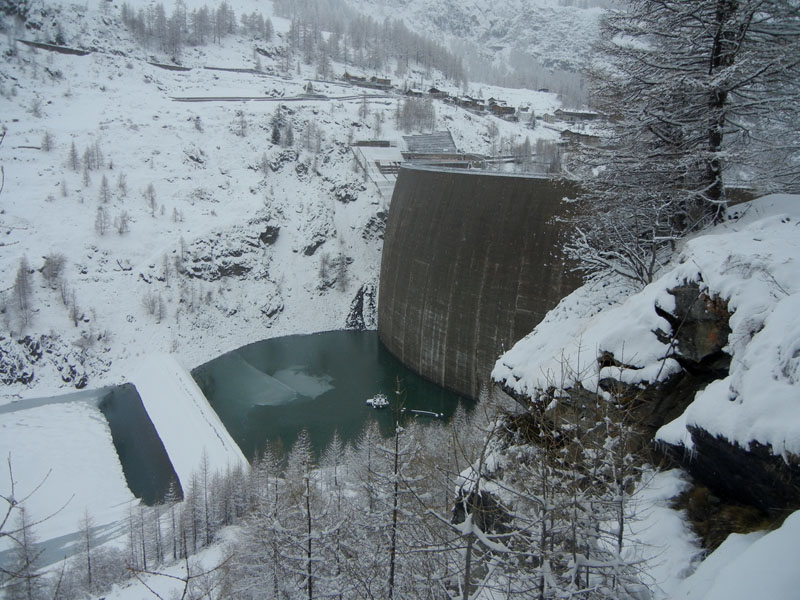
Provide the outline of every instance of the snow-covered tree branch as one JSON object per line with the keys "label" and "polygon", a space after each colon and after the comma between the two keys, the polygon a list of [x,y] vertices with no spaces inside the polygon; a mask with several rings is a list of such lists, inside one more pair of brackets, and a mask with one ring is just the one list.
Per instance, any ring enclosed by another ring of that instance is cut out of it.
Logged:
{"label": "snow-covered tree branch", "polygon": [[778,0],[704,0],[688,3],[675,0],[632,0],[624,11],[611,12],[605,22],[597,60],[592,68],[593,100],[612,120],[611,130],[600,147],[583,151],[571,165],[585,187],[586,215],[570,250],[586,272],[617,272],[640,284],[647,284],[672,252],[676,239],[723,218],[735,186],[761,192],[775,190],[792,191],[800,187],[800,140],[797,98],[800,91],[800,18],[795,4]]}

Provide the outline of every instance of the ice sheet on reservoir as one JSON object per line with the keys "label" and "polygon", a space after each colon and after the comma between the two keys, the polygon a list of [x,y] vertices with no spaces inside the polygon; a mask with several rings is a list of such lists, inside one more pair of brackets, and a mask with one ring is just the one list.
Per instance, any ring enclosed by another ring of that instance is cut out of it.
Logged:
{"label": "ice sheet on reservoir", "polygon": [[330,390],[334,389],[333,378],[327,375],[314,375],[307,372],[307,367],[300,365],[290,367],[274,372],[274,378],[283,384],[292,389],[302,396],[314,399]]}
{"label": "ice sheet on reservoir", "polygon": [[25,408],[0,414],[0,453],[4,461],[0,469],[0,494],[10,498],[11,484],[6,458],[10,457],[13,468],[14,495],[17,502],[30,495],[23,503],[29,522],[45,521],[35,526],[34,533],[42,542],[79,531],[81,521],[88,511],[96,528],[124,518],[131,502],[138,502],[129,490],[113,443],[109,426],[101,411],[89,402],[72,401]]}
{"label": "ice sheet on reservoir", "polygon": [[214,373],[225,373],[224,377],[215,375],[212,384],[215,389],[215,396],[225,398],[227,402],[234,402],[247,406],[281,406],[292,402],[298,399],[297,391],[290,386],[276,378],[260,370],[237,353],[232,353],[223,356],[215,361]]}

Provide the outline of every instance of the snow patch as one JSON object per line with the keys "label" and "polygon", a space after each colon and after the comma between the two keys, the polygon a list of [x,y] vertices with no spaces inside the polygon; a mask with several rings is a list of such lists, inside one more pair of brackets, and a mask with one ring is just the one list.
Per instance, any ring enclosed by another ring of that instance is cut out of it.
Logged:
{"label": "snow patch", "polygon": [[[29,523],[37,523],[33,531],[40,540],[50,540],[79,531],[82,519],[88,512],[97,528],[107,527],[125,516],[129,506],[138,502],[129,489],[113,443],[109,425],[100,410],[89,400],[76,400],[59,403],[49,403],[30,408],[7,406],[7,411],[0,412],[0,453],[4,464],[0,465],[0,495],[11,498],[12,482],[6,462],[10,460],[13,467],[14,499],[23,503]],[[4,541],[0,539],[0,551],[4,550]]]}
{"label": "snow patch", "polygon": [[701,564],[695,573],[680,584],[671,597],[675,600],[751,600],[755,598],[788,599],[797,598],[800,587],[800,571],[790,566],[800,552],[800,510],[789,516],[780,528],[766,534],[760,532],[743,535],[733,534]]}

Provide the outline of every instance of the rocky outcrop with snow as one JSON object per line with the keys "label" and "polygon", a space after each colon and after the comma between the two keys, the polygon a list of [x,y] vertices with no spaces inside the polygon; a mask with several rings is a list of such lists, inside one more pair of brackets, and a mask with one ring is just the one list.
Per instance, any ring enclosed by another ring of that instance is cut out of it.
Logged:
{"label": "rocky outcrop with snow", "polygon": [[700,480],[727,497],[769,510],[800,504],[800,410],[800,284],[800,197],[773,195],[739,206],[731,213],[731,220],[689,240],[674,262],[656,282],[622,300],[609,286],[586,286],[561,302],[531,334],[500,358],[492,377],[516,398],[567,404],[589,394],[615,398],[633,407],[655,434],[655,439]]}

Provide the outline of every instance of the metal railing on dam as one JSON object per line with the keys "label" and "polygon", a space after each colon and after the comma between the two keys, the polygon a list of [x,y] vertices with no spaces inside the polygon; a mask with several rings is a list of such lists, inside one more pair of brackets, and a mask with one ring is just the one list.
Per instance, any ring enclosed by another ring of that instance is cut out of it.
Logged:
{"label": "metal railing on dam", "polygon": [[571,204],[562,200],[575,196],[575,189],[547,178],[445,169],[404,167],[400,170],[389,213],[381,264],[378,331],[382,343],[407,366],[434,382],[470,398],[477,398],[498,356],[531,331],[544,315],[580,283],[580,278],[572,272],[561,250],[567,230]]}

